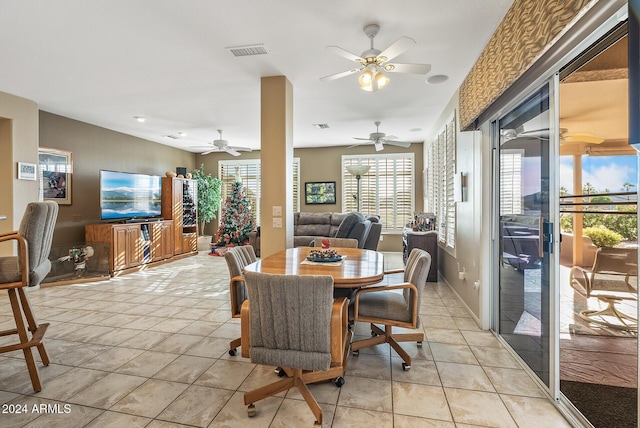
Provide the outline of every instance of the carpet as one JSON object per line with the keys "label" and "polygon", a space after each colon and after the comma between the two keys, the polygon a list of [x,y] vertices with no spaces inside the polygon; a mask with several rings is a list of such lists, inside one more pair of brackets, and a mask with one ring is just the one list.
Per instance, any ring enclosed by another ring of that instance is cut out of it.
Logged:
{"label": "carpet", "polygon": [[561,380],[560,385],[560,390],[591,423],[596,428],[626,428],[637,427],[637,389]]}

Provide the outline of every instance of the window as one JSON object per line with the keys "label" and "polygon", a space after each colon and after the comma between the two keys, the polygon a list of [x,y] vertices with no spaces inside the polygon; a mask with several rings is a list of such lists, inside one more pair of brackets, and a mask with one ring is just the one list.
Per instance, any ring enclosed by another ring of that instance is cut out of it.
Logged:
{"label": "window", "polygon": [[[260,207],[261,185],[261,166],[260,159],[249,159],[247,160],[236,160],[220,161],[218,165],[219,169],[218,175],[222,181],[222,185],[221,194],[223,203],[231,192],[231,188],[236,179],[236,175],[238,175],[245,187],[252,206],[256,226],[260,224]],[[299,158],[294,158],[293,163],[293,212],[299,211],[299,166],[300,162]]]}
{"label": "window", "polygon": [[438,228],[438,240],[448,248],[455,249],[456,214],[454,192],[454,184],[456,169],[456,139],[455,116],[451,116],[437,137],[427,148],[427,197],[426,210],[433,213],[437,216]]}
{"label": "window", "polygon": [[522,161],[525,150],[511,149],[500,150],[500,216],[507,215],[522,214],[522,186],[521,182],[522,170]]}
{"label": "window", "polygon": [[357,197],[358,191],[356,178],[346,170],[347,166],[360,164],[371,166],[370,170],[360,178],[360,211],[367,214],[375,214],[380,215],[384,231],[400,230],[413,218],[414,212],[414,153],[407,154],[375,155],[342,155],[342,212],[348,212],[357,211]]}

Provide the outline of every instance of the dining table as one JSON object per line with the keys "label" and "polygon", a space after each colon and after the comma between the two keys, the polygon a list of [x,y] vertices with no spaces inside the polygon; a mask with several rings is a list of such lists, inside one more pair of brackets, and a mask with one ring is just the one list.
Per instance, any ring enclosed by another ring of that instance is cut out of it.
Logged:
{"label": "dining table", "polygon": [[338,261],[312,261],[307,259],[311,251],[321,249],[316,247],[295,247],[278,251],[243,268],[245,272],[252,272],[291,275],[331,275],[334,280],[334,288],[358,288],[380,282],[384,276],[384,257],[382,253],[372,250],[353,248],[332,247],[342,259]]}

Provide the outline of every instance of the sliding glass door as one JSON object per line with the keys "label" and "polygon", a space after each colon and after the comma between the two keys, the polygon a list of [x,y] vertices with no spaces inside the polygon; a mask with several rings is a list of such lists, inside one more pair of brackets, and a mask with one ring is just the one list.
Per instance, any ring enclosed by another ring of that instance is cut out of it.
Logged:
{"label": "sliding glass door", "polygon": [[498,333],[526,363],[545,385],[550,386],[550,334],[551,330],[550,293],[553,263],[552,258],[553,224],[551,220],[550,185],[550,127],[551,119],[549,84],[547,84],[497,121],[499,136],[496,157],[497,198],[499,256],[497,269],[498,299]]}

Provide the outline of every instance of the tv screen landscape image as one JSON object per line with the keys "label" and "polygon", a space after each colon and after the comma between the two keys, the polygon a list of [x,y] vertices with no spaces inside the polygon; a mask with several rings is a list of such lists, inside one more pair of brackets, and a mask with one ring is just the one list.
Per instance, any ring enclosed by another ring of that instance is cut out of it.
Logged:
{"label": "tv screen landscape image", "polygon": [[100,186],[101,220],[132,219],[141,219],[161,216],[161,177],[148,175],[102,170],[100,174]]}

